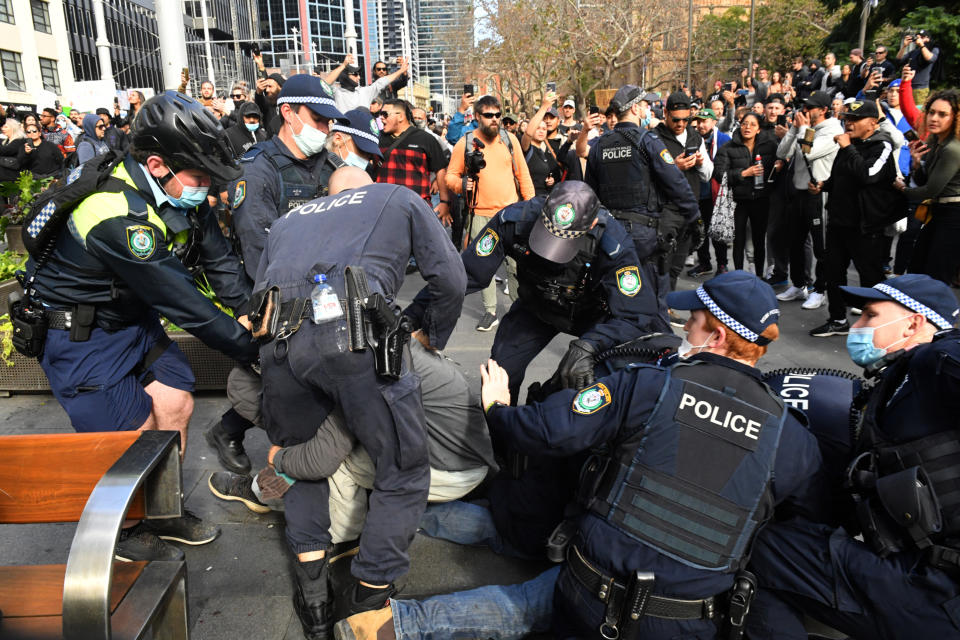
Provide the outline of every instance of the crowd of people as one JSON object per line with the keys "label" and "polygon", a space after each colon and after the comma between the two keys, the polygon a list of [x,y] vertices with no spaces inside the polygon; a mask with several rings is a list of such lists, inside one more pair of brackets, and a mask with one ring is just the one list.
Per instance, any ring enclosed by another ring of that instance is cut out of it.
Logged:
{"label": "crowd of people", "polygon": [[[203,434],[224,468],[207,479],[213,494],[260,513],[283,509],[294,574],[294,606],[307,638],[519,637],[550,630],[558,637],[649,638],[701,637],[806,638],[804,615],[856,637],[896,638],[913,631],[956,636],[960,529],[955,421],[960,388],[957,287],[960,265],[960,92],[928,88],[939,51],[923,32],[908,36],[894,60],[881,45],[868,57],[855,48],[845,66],[832,51],[783,73],[756,67],[708,92],[683,86],[663,96],[627,83],[604,108],[591,107],[578,119],[576,101],[547,89],[531,117],[507,112],[498,97],[465,92],[454,115],[432,115],[402,99],[407,61],[375,62],[373,83],[364,87],[352,55],[328,73],[268,75],[259,56],[256,86],[237,81],[225,98],[207,81],[194,100],[183,85],[149,99],[131,91],[128,109],[12,114],[3,124],[2,171],[70,176],[40,196],[25,225],[31,256],[23,275],[24,297],[10,306],[17,350],[37,358],[76,431],[176,429],[185,447],[195,381],[188,361],[159,325],[161,315],[239,362],[226,380],[230,408]],[[417,601],[397,599],[396,582],[409,568],[408,548],[416,531],[524,559],[548,558],[557,565],[520,586],[494,586]],[[847,351],[869,379],[811,368],[763,375],[756,365],[778,337],[781,316],[795,303],[810,311],[828,304],[828,318],[811,336],[846,335]],[[213,543],[220,529],[187,511],[182,518],[127,523],[115,552],[123,560],[183,559],[176,545]],[[468,295],[479,292],[484,310],[475,329],[495,332],[478,397],[457,365],[443,356]],[[532,384],[520,406],[526,367],[559,333],[573,337],[552,378]],[[242,443],[249,429],[264,428],[273,446],[256,471]],[[417,270],[426,284],[405,309],[396,300],[405,277]],[[334,594],[329,565],[351,557],[352,582]],[[201,274],[220,300],[218,307],[194,286]],[[851,261],[859,274],[859,287],[846,286]],[[698,287],[678,291],[684,269]],[[500,310],[499,287],[509,295],[509,309]]]}

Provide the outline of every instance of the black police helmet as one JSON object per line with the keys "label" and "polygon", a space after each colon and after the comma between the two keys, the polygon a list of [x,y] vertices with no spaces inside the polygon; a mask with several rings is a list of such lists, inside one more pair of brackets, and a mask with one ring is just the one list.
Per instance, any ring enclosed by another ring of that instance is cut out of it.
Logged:
{"label": "black police helmet", "polygon": [[195,169],[208,173],[215,182],[225,183],[237,179],[241,174],[241,170],[234,160],[224,130],[212,113],[195,100],[184,94],[169,90],[150,99],[139,109],[131,125],[131,145],[138,150],[159,155],[170,160],[178,169]]}

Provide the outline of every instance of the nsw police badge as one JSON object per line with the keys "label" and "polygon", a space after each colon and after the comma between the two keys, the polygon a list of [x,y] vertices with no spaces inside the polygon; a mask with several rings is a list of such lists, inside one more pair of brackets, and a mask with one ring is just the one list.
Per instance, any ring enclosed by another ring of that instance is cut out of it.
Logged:
{"label": "nsw police badge", "polygon": [[478,256],[482,257],[486,257],[492,254],[499,240],[497,233],[491,229],[487,229],[477,242],[475,251]]}
{"label": "nsw police badge", "polygon": [[155,253],[156,247],[154,232],[152,227],[141,225],[128,226],[126,231],[128,247],[132,255],[141,260],[147,260]]}
{"label": "nsw police badge", "polygon": [[670,164],[675,164],[674,159],[667,149],[663,149],[659,154],[661,158],[665,163]]}
{"label": "nsw police badge", "polygon": [[245,180],[240,180],[237,184],[235,190],[234,198],[232,208],[236,209],[244,201],[246,193],[246,184]]}
{"label": "nsw police badge", "polygon": [[585,415],[589,415],[594,413],[611,403],[611,395],[609,390],[603,383],[598,383],[582,390],[574,399],[572,406],[572,411],[579,414]]}
{"label": "nsw police badge", "polygon": [[637,265],[620,268],[616,273],[617,281],[617,285],[620,292],[625,295],[631,297],[635,296],[642,286],[642,282]]}
{"label": "nsw police badge", "polygon": [[572,204],[568,203],[556,208],[553,217],[553,223],[561,229],[567,229],[574,221],[576,216],[576,212]]}

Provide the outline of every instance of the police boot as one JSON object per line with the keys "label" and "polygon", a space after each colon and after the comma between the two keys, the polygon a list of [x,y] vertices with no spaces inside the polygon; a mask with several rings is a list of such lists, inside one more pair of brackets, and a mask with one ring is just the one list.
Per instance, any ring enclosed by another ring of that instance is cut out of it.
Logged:
{"label": "police boot", "polygon": [[353,615],[337,623],[334,629],[335,640],[396,640],[396,631],[393,620],[392,609],[389,605],[383,608]]}
{"label": "police boot", "polygon": [[[231,420],[231,412],[235,413],[232,408],[220,421],[205,433],[205,437],[210,447],[216,451],[218,459],[225,469],[235,473],[242,474],[250,473],[251,463],[244,449],[242,439],[228,433],[224,426],[224,420]],[[236,419],[243,420],[240,416],[236,414]]]}
{"label": "police boot", "polygon": [[398,591],[392,582],[385,588],[374,588],[362,586],[358,581],[348,586],[342,594],[338,595],[336,602],[337,615],[335,619],[340,620],[360,613],[389,607],[389,601]]}
{"label": "police boot", "polygon": [[328,574],[328,565],[325,559],[306,562],[294,561],[297,581],[297,587],[294,596],[294,607],[302,626],[305,637],[309,640],[329,640],[333,622],[331,596]]}

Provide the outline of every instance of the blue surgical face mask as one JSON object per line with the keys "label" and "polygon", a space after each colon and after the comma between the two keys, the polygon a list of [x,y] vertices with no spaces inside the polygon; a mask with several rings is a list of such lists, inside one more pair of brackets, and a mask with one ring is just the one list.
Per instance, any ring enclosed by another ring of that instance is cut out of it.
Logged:
{"label": "blue surgical face mask", "polygon": [[174,198],[167,193],[167,197],[170,203],[175,207],[183,209],[191,209],[205,202],[209,191],[209,187],[194,187],[183,185],[182,181],[178,178],[176,174],[173,174],[173,179],[180,183],[182,190],[180,198]]}
{"label": "blue surgical face mask", "polygon": [[882,348],[875,346],[874,341],[875,330],[903,320],[910,317],[909,315],[882,324],[875,327],[868,327],[850,328],[846,343],[848,353],[853,361],[861,367],[866,367],[877,361],[889,352],[890,348],[899,343],[905,341],[906,337],[900,339]]}
{"label": "blue surgical face mask", "polygon": [[260,127],[259,123],[245,123],[245,126],[249,132],[254,132]]}
{"label": "blue surgical face mask", "polygon": [[365,171],[369,165],[369,161],[349,150],[345,158],[341,157],[346,165],[356,167]]}
{"label": "blue surgical face mask", "polygon": [[324,150],[327,137],[327,134],[311,126],[304,123],[296,113],[294,115],[302,125],[301,132],[293,134],[293,138],[295,143],[302,153],[309,157],[318,154]]}
{"label": "blue surgical face mask", "polygon": [[640,122],[640,127],[642,128],[648,128],[651,122],[651,115],[648,113]]}

